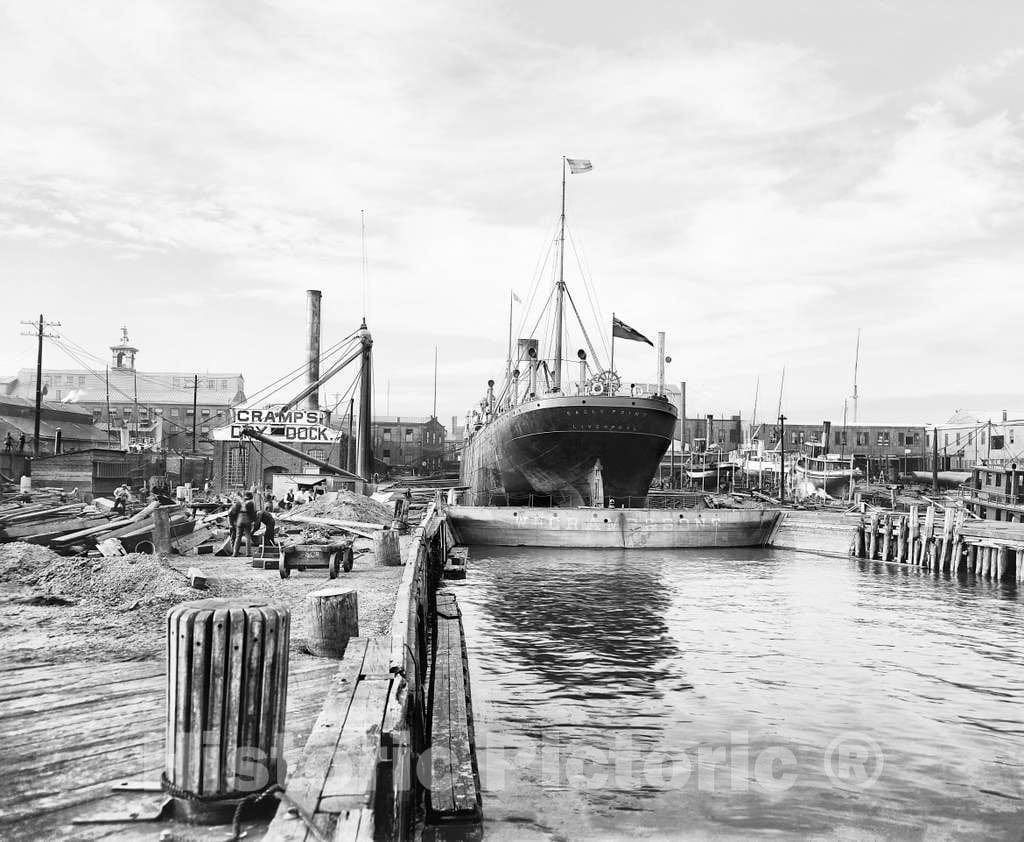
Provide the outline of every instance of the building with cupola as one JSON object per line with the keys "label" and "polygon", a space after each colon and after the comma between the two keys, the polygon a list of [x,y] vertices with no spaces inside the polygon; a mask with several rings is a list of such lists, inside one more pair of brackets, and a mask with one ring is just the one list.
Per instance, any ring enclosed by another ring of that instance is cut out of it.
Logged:
{"label": "building with cupola", "polygon": [[[117,343],[110,346],[109,364],[84,352],[73,355],[80,368],[44,367],[42,373],[44,398],[47,402],[69,404],[90,411],[93,422],[108,434],[110,446],[118,448],[138,447],[176,452],[213,453],[210,432],[230,419],[230,408],[245,400],[243,374],[235,372],[157,372],[140,370],[137,365],[141,350],[131,341],[125,325]],[[34,400],[36,388],[36,369],[22,368],[15,377],[2,385],[6,394]]]}

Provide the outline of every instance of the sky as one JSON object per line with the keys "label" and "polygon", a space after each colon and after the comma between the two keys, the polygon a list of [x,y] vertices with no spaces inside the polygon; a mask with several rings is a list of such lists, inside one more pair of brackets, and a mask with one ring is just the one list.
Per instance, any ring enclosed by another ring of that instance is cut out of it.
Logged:
{"label": "sky", "polygon": [[[35,345],[20,322],[44,314],[66,338],[104,358],[126,324],[143,370],[241,372],[250,394],[303,363],[306,289],[322,289],[324,346],[353,332],[364,314],[374,338],[375,412],[429,416],[433,407],[435,345],[438,357],[437,414],[446,425],[504,373],[511,292],[517,293],[515,325],[531,325],[555,275],[537,268],[557,231],[563,156],[591,159],[594,170],[568,178],[566,279],[602,358],[613,313],[650,337],[665,331],[669,381],[687,383],[688,414],[733,414],[775,416],[784,366],[783,410],[794,422],[839,421],[851,393],[859,330],[859,421],[938,423],[962,408],[1020,408],[1024,232],[1024,6],[1010,2],[684,2],[453,2],[366,4],[314,2],[0,2],[0,376],[34,364]],[[653,381],[657,357],[646,344],[618,341],[615,364],[625,381]],[[77,365],[48,341],[46,365]]]}

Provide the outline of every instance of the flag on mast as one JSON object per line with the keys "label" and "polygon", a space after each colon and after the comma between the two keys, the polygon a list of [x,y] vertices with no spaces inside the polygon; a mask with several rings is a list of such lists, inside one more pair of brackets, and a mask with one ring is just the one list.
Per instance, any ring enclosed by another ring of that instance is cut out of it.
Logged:
{"label": "flag on mast", "polygon": [[511,291],[511,295],[514,302],[519,303],[521,304],[522,302],[519,296],[514,291]]}
{"label": "flag on mast", "polygon": [[638,331],[627,325],[618,318],[613,316],[612,336],[623,339],[644,342],[654,347],[654,343]]}
{"label": "flag on mast", "polygon": [[571,159],[567,158],[566,161],[572,174],[576,174],[590,171],[593,169],[591,161],[587,159]]}

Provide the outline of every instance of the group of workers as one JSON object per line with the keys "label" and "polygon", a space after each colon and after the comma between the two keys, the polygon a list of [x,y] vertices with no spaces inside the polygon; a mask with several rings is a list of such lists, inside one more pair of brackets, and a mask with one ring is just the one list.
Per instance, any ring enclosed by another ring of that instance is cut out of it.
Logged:
{"label": "group of workers", "polygon": [[[14,440],[12,434],[8,431],[4,438],[4,451],[9,454],[14,450]],[[24,433],[21,433],[18,441],[18,453],[23,455],[26,445],[26,438]]]}
{"label": "group of workers", "polygon": [[244,539],[247,555],[251,552],[254,533],[262,527],[264,531],[263,536],[265,544],[275,544],[276,522],[272,513],[273,503],[267,503],[261,512],[257,510],[253,492],[247,491],[242,499],[236,498],[228,512],[233,557],[237,557]]}

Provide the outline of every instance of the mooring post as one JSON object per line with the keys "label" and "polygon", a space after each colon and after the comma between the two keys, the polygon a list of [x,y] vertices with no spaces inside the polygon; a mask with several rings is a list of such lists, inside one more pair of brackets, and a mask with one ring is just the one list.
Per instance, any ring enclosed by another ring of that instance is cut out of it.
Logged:
{"label": "mooring post", "polygon": [[349,640],[359,635],[358,614],[358,594],[356,588],[335,584],[331,584],[306,594],[306,648],[314,656],[340,659],[344,656]]}
{"label": "mooring post", "polygon": [[[284,780],[284,742],[290,630],[290,614],[286,608],[242,600],[206,599],[182,604],[170,610],[167,621],[167,681],[164,789],[173,797],[176,816],[192,822],[210,824],[230,822],[240,801]],[[270,809],[277,805],[269,797],[263,803]]]}
{"label": "mooring post", "polygon": [[1015,578],[1017,582],[1024,582],[1024,549],[1017,549],[1015,555]]}
{"label": "mooring post", "polygon": [[373,541],[375,566],[401,566],[401,559],[400,544],[397,530],[384,529],[375,533]]}
{"label": "mooring post", "polygon": [[996,579],[1001,582],[1005,578],[1007,568],[1009,552],[1007,546],[1000,546],[998,550],[998,563]]}
{"label": "mooring post", "polygon": [[861,519],[854,536],[853,543],[853,555],[858,558],[864,558],[865,554],[865,535],[866,527]]}
{"label": "mooring post", "polygon": [[878,542],[879,512],[872,512],[869,523],[869,545],[867,558],[874,559],[877,553]]}
{"label": "mooring post", "polygon": [[155,553],[165,557],[171,553],[170,507],[160,506],[153,511],[154,524],[152,533],[153,539],[153,545]]}
{"label": "mooring post", "polygon": [[905,563],[907,552],[907,540],[908,532],[907,517],[898,515],[897,530],[897,550],[896,559],[898,563]]}

